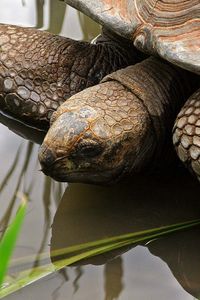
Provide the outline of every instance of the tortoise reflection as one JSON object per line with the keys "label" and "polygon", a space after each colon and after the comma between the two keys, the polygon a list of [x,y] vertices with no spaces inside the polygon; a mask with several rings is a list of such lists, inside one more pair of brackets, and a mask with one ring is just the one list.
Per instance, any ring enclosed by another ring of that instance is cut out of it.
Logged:
{"label": "tortoise reflection", "polygon": [[28,140],[37,144],[41,144],[43,140],[46,133],[46,130],[40,129],[29,125],[23,122],[5,114],[1,111],[0,112],[0,123],[6,126],[7,127],[16,134]]}
{"label": "tortoise reflection", "polygon": [[[181,222],[200,217],[200,204],[198,197],[200,190],[199,184],[187,174],[180,170],[172,176],[172,173],[163,175],[158,174],[153,176],[141,176],[112,187],[104,187],[76,184],[71,184],[65,193],[55,216],[52,229],[51,250],[96,240],[108,237]],[[200,228],[184,231],[186,232],[177,233],[161,239],[152,242],[147,245],[151,253],[159,257],[167,263],[173,274],[185,290],[197,298],[200,294],[200,242],[199,238]],[[111,287],[109,283],[109,266],[105,265],[105,292],[107,296],[111,297],[114,288],[116,287],[116,293],[110,299],[116,299],[120,294],[123,288],[123,270],[122,258],[113,262],[115,271],[111,274],[118,274]],[[83,261],[79,265],[91,263],[94,264],[104,264],[117,256],[131,247],[125,249],[116,251]]]}

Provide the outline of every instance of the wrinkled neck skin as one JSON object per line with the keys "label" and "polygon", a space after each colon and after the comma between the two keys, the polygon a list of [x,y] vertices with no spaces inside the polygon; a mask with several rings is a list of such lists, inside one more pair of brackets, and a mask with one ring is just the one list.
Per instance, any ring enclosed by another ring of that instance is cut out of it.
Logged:
{"label": "wrinkled neck skin", "polygon": [[[127,51],[128,58],[130,54],[128,54],[128,53],[132,52],[133,48],[133,43],[132,41],[117,34],[105,26],[103,26],[101,30],[101,34],[94,39],[94,43],[99,44],[103,43],[104,44],[112,44],[113,46],[115,45],[119,50],[121,47],[122,53],[125,49]],[[142,53],[135,48],[134,49],[135,55],[144,59],[148,56],[143,53]]]}
{"label": "wrinkled neck skin", "polygon": [[103,29],[102,37],[97,38],[96,44],[92,44],[88,42],[74,40],[31,28],[24,28],[16,26],[6,25],[0,25],[0,44],[1,48],[0,57],[0,109],[12,115],[17,118],[40,128],[48,128],[51,115],[62,103],[70,97],[86,88],[97,84],[106,75],[118,69],[137,62],[143,58],[142,54],[135,50],[131,43]]}
{"label": "wrinkled neck skin", "polygon": [[54,114],[52,118],[52,125],[47,134],[40,150],[39,157],[44,173],[59,181],[80,182],[100,184],[108,184],[113,183],[127,175],[147,169],[149,170],[157,164],[166,161],[166,153],[171,146],[171,133],[174,121],[180,108],[194,89],[194,79],[192,75],[161,60],[151,57],[138,64],[117,71],[105,77],[100,84],[85,90],[73,96],[60,107]]}

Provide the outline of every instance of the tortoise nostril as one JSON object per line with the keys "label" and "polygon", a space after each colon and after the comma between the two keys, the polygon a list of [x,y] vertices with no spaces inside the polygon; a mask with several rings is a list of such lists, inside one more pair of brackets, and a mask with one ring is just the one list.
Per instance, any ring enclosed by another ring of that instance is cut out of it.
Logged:
{"label": "tortoise nostril", "polygon": [[42,145],[39,151],[39,159],[42,169],[42,171],[44,171],[48,169],[50,169],[50,168],[55,161],[56,159],[56,157],[52,150],[43,145]]}

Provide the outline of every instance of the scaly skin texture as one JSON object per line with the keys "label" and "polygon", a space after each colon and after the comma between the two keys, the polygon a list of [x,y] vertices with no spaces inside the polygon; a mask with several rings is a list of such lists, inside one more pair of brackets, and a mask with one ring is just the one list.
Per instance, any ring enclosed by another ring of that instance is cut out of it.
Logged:
{"label": "scaly skin texture", "polygon": [[173,140],[177,153],[179,157],[184,163],[197,177],[200,181],[200,89],[190,97],[181,110],[178,116],[174,127],[173,134]]}
{"label": "scaly skin texture", "polygon": [[113,34],[113,41],[104,33],[102,39],[97,40],[97,44],[91,44],[87,42],[77,41],[34,29],[8,25],[0,25],[0,109],[7,112],[15,117],[40,127],[49,126],[49,121],[52,114],[66,99],[85,88],[96,84],[107,74],[118,69],[137,62],[141,60],[142,56],[134,48],[130,42],[119,38]]}
{"label": "scaly skin texture", "polygon": [[61,181],[98,183],[110,183],[115,181],[127,174],[141,170],[148,166],[153,166],[155,160],[158,164],[164,152],[166,161],[169,143],[171,147],[171,131],[176,116],[181,106],[194,89],[192,75],[165,62],[155,58],[150,58],[140,63],[118,71],[104,78],[102,83],[94,87],[85,90],[68,99],[52,116],[52,124],[45,138],[39,154],[39,158],[44,173],[51,176],[55,179]]}

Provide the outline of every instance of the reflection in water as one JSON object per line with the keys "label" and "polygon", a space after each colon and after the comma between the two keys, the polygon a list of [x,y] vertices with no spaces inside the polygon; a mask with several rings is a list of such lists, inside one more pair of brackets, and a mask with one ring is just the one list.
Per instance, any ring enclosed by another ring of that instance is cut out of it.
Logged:
{"label": "reflection in water", "polygon": [[105,300],[111,300],[118,299],[119,296],[123,289],[123,284],[122,280],[123,276],[123,266],[122,264],[123,262],[121,257],[117,257],[117,258],[107,262],[105,266],[104,272],[105,288],[104,286],[105,292]]}
{"label": "reflection in water", "polygon": [[2,181],[0,185],[0,194],[6,186],[14,172],[16,167],[19,162],[19,158],[20,154],[21,146],[20,146],[16,153],[16,155],[13,162],[7,172],[4,179]]}
{"label": "reflection in water", "polygon": [[81,266],[79,266],[75,268],[76,277],[75,278],[73,282],[74,290],[74,294],[78,291],[79,287],[79,279],[83,276],[84,272]]}
{"label": "reflection in water", "polygon": [[35,261],[33,265],[33,268],[35,268],[39,266],[40,256],[40,254],[44,252],[48,239],[48,233],[50,229],[51,225],[51,212],[50,208],[51,202],[51,188],[52,182],[50,178],[46,177],[45,176],[44,184],[43,195],[42,199],[43,199],[44,210],[44,214],[45,222],[43,232],[43,238],[41,242],[41,244],[38,250],[38,252],[36,256]]}
{"label": "reflection in water", "polygon": [[62,287],[66,282],[67,281],[69,280],[67,273],[67,270],[66,269],[62,269],[57,273],[62,276],[62,280],[58,287],[54,289],[53,293],[52,294],[52,300],[56,300],[59,299],[60,294],[59,293]]}
{"label": "reflection in water", "polygon": [[[19,244],[16,250],[18,251],[21,257],[21,247],[26,253],[33,252],[34,254],[33,259],[28,265],[36,266],[40,265],[40,253],[46,251],[49,241],[49,236],[52,219],[52,198],[57,204],[58,202],[56,192],[58,191],[59,198],[63,193],[63,188],[61,183],[55,183],[49,178],[35,172],[35,170],[38,170],[37,146],[31,142],[22,141],[15,154],[10,167],[4,170],[5,175],[0,184],[1,200],[0,229],[2,232],[6,229],[12,218],[15,211],[19,204],[18,196],[19,192],[28,196],[29,202],[29,212],[33,202],[34,202],[34,206],[37,198],[43,202],[44,215],[42,210],[37,212],[37,216],[41,216],[43,225],[40,229],[40,233],[38,241],[38,247],[36,248],[30,246],[33,241],[34,245],[34,238],[35,230],[37,231],[38,224],[34,224],[34,227],[27,227],[28,233],[28,241],[26,235],[27,245],[29,246],[22,246]],[[37,220],[34,215],[30,216],[28,211],[26,221],[35,223]],[[15,147],[9,148],[5,151],[4,156],[8,151],[8,157],[10,160],[9,153],[12,157],[12,152],[15,153]],[[7,196],[5,199],[1,194],[7,192]],[[38,183],[42,183],[41,187],[37,189]],[[8,203],[4,212],[3,208],[6,204]],[[33,133],[32,129],[29,134]],[[53,189],[55,193],[51,193]],[[7,161],[7,162],[9,166],[9,161]],[[44,178],[44,181],[40,180]],[[19,130],[16,126],[17,131]],[[7,141],[6,135],[5,138]]]}
{"label": "reflection in water", "polygon": [[198,299],[199,299],[200,295],[200,232],[199,228],[187,232],[181,233],[177,236],[175,235],[168,238],[151,243],[148,247],[152,254],[160,257],[167,263],[175,277],[179,282],[185,290]]}
{"label": "reflection in water", "polygon": [[[98,239],[182,221],[199,217],[200,205],[198,198],[200,187],[193,179],[184,174],[162,175],[152,177],[134,178],[131,183],[122,183],[113,187],[98,187],[87,185],[71,184],[65,193],[55,216],[52,228],[51,250]],[[4,177],[0,183],[1,200],[2,206],[5,202],[2,193],[9,189],[8,207],[3,211],[1,205],[1,212],[2,216],[0,224],[1,231],[8,225],[16,205],[16,194],[18,190],[28,194],[31,200],[30,207],[22,234],[17,246],[18,256],[30,254],[35,255],[31,264],[36,266],[40,264],[40,253],[48,250],[50,227],[52,223],[52,216],[63,194],[63,185],[54,182],[35,171],[37,157],[37,147],[30,142],[22,144],[20,148],[15,145],[16,149],[6,149],[4,153],[5,157],[9,150],[16,154],[9,169],[4,171]],[[72,297],[68,298],[66,294],[69,289],[71,268],[62,269],[54,280],[38,283],[39,289],[32,286],[34,298],[39,297],[44,299],[88,299],[89,292],[94,290],[91,282],[96,281],[99,267],[94,270],[84,265],[89,264],[95,265],[104,264],[104,282],[95,297],[89,299],[100,297],[104,284],[104,294],[101,299],[109,300],[118,298],[127,300],[131,298],[123,298],[124,290],[129,291],[133,294],[133,281],[129,286],[125,279],[126,269],[123,261],[126,254],[122,255],[122,249],[117,251],[94,258],[83,262],[73,268],[75,275],[72,279]],[[182,287],[192,295],[199,297],[200,291],[200,255],[199,228],[154,241],[145,246],[155,255],[165,261]],[[55,33],[59,33],[63,26],[66,7],[63,3],[53,0],[24,1],[27,7],[31,3],[35,3],[37,12],[36,22],[38,28],[44,27],[45,11],[44,4],[49,3],[49,21],[48,30]],[[30,128],[26,129],[23,124],[13,124],[11,119],[7,126],[19,134],[38,143],[42,141],[45,133],[34,130],[30,133]],[[77,12],[79,17],[80,24],[84,27],[84,39],[90,39],[98,33],[99,27],[85,16]],[[31,294],[29,288],[17,295],[13,295],[13,299],[29,299]],[[130,258],[128,269],[137,276],[137,271]],[[151,285],[146,287],[145,300],[151,298]],[[89,285],[85,287],[82,283],[89,272]],[[62,297],[62,290],[67,280],[68,285]],[[48,288],[55,291],[47,298]],[[171,287],[166,286],[166,294],[168,294]],[[5,124],[4,115],[0,121]],[[86,291],[86,298],[81,295]],[[158,295],[154,300],[161,299]],[[12,18],[14,23],[15,11]],[[5,134],[6,140],[10,139]],[[172,283],[176,285],[176,279]],[[130,250],[126,248],[123,252]],[[130,253],[134,253],[134,248]]]}
{"label": "reflection in water", "polygon": [[[151,177],[133,178],[131,183],[122,183],[113,187],[104,187],[76,184],[70,184],[63,197],[55,216],[52,228],[51,250],[57,249],[90,241],[122,234],[161,226],[197,218],[200,216],[200,203],[197,199],[200,192],[200,188],[199,183],[195,181],[187,174],[181,171],[173,176],[171,174],[167,175],[157,175]],[[175,234],[165,238],[154,241],[145,246],[167,263],[170,268],[183,288],[196,297],[200,294],[200,229],[190,230],[180,234]],[[105,266],[105,289],[109,299],[115,299],[123,287],[123,269],[121,260],[119,258],[115,264]],[[103,264],[129,249],[124,249],[86,260],[81,264]],[[190,243],[195,241],[195,247]],[[111,269],[116,271],[108,271]]]}
{"label": "reflection in water", "polygon": [[31,127],[29,125],[22,122],[11,117],[12,116],[7,116],[7,115],[1,112],[0,113],[0,123],[5,125],[7,127],[12,131],[23,138],[38,144],[41,144],[43,140],[46,133],[46,131],[37,128]]}
{"label": "reflection in water", "polygon": [[[0,222],[1,230],[3,230],[4,231],[7,227],[10,221],[11,216],[15,205],[18,192],[23,188],[22,186],[27,170],[29,162],[33,149],[33,145],[30,141],[27,145],[27,148],[25,156],[23,165],[22,166],[21,171],[18,178],[16,186],[15,186],[13,195],[10,200],[6,211]],[[22,149],[19,148],[13,163],[7,173],[4,179],[1,184],[1,191],[5,188],[12,176],[19,161],[20,155],[19,157],[20,151]],[[32,187],[32,182],[27,189],[22,191],[24,194],[29,195],[30,191]]]}

